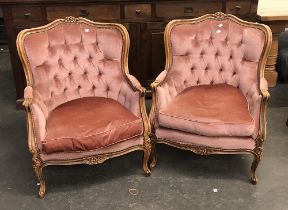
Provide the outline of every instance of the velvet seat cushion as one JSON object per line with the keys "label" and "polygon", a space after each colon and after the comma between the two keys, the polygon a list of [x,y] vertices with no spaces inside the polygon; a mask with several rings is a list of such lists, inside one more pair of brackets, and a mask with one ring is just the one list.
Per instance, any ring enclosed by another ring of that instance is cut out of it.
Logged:
{"label": "velvet seat cushion", "polygon": [[94,150],[105,147],[139,136],[143,133],[143,124],[141,119],[133,114],[118,102],[112,99],[100,97],[86,97],[74,100],[65,103],[54,109],[48,118],[47,122],[46,131],[47,131],[46,136],[42,142],[42,150],[46,153],[81,151],[87,151]]}
{"label": "velvet seat cushion", "polygon": [[194,86],[186,89],[179,94],[171,101],[159,111],[158,120],[160,126],[200,135],[207,136],[231,136],[240,137],[251,136],[255,128],[255,123],[248,109],[248,104],[246,98],[239,89],[227,84],[216,84],[214,85],[204,85]]}

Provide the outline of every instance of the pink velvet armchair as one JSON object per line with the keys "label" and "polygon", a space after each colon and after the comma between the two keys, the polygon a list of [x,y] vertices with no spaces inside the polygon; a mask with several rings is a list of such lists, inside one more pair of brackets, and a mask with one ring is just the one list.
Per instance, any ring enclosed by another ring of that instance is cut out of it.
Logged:
{"label": "pink velvet armchair", "polygon": [[271,32],[269,27],[261,24],[246,22],[234,16],[221,13],[217,13],[203,16],[195,19],[173,20],[166,26],[165,33],[166,63],[165,69],[151,85],[153,91],[150,118],[152,130],[152,157],[151,168],[156,166],[156,152],[155,147],[157,143],[163,143],[178,148],[188,150],[200,155],[245,153],[252,154],[254,158],[251,168],[251,183],[256,184],[257,180],[255,171],[261,158],[266,131],[266,116],[267,102],[269,95],[267,88],[267,83],[264,77],[264,69],[268,51],[271,45]]}
{"label": "pink velvet armchair", "polygon": [[121,24],[106,23],[96,23],[83,18],[68,17],[64,19],[59,19],[45,26],[21,31],[17,39],[17,47],[25,72],[27,83],[24,95],[24,105],[27,111],[28,141],[29,149],[32,155],[33,168],[40,183],[39,197],[44,197],[45,191],[45,183],[43,175],[43,168],[48,165],[95,164],[101,163],[110,158],[116,157],[133,151],[144,150],[143,168],[146,175],[150,175],[150,170],[148,166],[148,160],[151,148],[149,135],[151,130],[145,108],[145,91],[136,78],[129,74],[127,65],[129,45],[129,37],[125,28]]}

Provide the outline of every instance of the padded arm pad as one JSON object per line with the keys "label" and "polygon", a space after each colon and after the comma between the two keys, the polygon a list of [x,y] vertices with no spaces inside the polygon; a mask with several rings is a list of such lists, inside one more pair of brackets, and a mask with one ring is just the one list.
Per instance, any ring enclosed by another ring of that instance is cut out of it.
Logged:
{"label": "padded arm pad", "polygon": [[139,117],[141,117],[140,101],[140,97],[142,93],[142,91],[145,92],[145,88],[142,87],[140,83],[134,76],[127,74],[126,76],[129,81],[125,80],[128,82],[123,82],[118,99],[119,104],[120,103],[133,113],[135,115]]}
{"label": "padded arm pad", "polygon": [[48,116],[47,109],[44,103],[36,96],[35,92],[31,86],[27,86],[24,90],[24,99],[31,101],[28,103],[31,111],[32,119],[34,127],[34,131],[38,147],[42,146],[41,145],[40,142],[45,138],[46,132],[46,120]]}
{"label": "padded arm pad", "polygon": [[158,110],[165,106],[168,102],[178,94],[178,92],[176,89],[175,83],[173,79],[165,80],[165,79],[167,75],[167,70],[164,70],[159,74],[154,83],[151,84],[152,88],[155,88],[156,94],[156,100],[157,108]]}
{"label": "padded arm pad", "polygon": [[263,91],[268,91],[268,84],[267,80],[263,77],[261,78],[260,79],[260,90]]}

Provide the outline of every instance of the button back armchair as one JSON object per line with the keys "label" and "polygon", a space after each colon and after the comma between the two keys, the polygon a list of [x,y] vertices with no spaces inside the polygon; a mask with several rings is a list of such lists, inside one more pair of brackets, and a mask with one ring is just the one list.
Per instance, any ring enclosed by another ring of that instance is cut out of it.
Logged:
{"label": "button back armchair", "polygon": [[245,153],[252,154],[254,158],[251,168],[251,182],[256,185],[257,181],[255,171],[261,158],[266,131],[266,116],[267,102],[269,95],[267,88],[267,83],[264,77],[264,71],[267,54],[271,45],[271,32],[269,27],[261,24],[246,22],[232,15],[220,13],[205,15],[196,19],[176,20],[171,21],[166,27],[165,32],[166,65],[164,70],[151,85],[153,91],[150,118],[152,130],[152,157],[151,168],[156,166],[156,155],[155,144],[162,143],[178,148],[188,150],[200,155]]}
{"label": "button back armchair", "polygon": [[110,23],[98,23],[82,18],[68,17],[64,19],[59,19],[45,26],[21,31],[18,36],[17,41],[18,52],[24,68],[27,82],[24,95],[24,105],[27,112],[28,144],[32,157],[33,166],[40,183],[39,197],[44,197],[45,191],[45,183],[43,175],[43,168],[48,165],[99,164],[110,158],[116,157],[137,150],[144,150],[143,168],[146,175],[151,175],[148,166],[148,160],[151,148],[149,135],[150,127],[145,107],[145,91],[136,78],[129,74],[127,64],[128,60],[129,36],[123,25]]}

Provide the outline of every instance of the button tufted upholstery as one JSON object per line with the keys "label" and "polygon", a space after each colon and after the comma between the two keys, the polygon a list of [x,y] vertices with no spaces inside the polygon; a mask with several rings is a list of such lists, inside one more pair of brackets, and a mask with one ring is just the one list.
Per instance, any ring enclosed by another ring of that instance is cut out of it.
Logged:
{"label": "button tufted upholstery", "polygon": [[140,116],[138,92],[132,90],[123,75],[121,60],[123,45],[123,39],[119,30],[91,26],[91,25],[83,23],[75,24],[60,24],[44,32],[30,34],[25,37],[24,42],[25,49],[31,69],[33,77],[33,91],[46,107],[48,114],[59,105],[74,99],[93,96],[110,98],[118,101],[137,116]]}
{"label": "button tufted upholstery", "polygon": [[[85,21],[74,23],[61,22],[43,31],[25,35],[22,43],[31,73],[32,81],[28,80],[24,93],[24,98],[33,101],[30,105],[38,148],[42,150],[48,154],[58,152],[93,150],[132,138],[143,134],[143,125],[140,107],[140,93],[138,88],[142,88],[137,79],[125,71],[123,63],[125,37],[117,27],[96,27]],[[115,130],[112,125],[125,126],[129,120],[138,122],[124,129]],[[85,125],[88,130],[83,131],[84,127],[76,129],[78,123],[92,122],[94,118],[94,123]],[[68,112],[72,110],[83,116],[78,116]],[[105,118],[104,114],[113,113],[112,117]],[[91,101],[96,100],[95,107],[91,106]],[[122,121],[115,116],[120,116],[126,118]],[[60,124],[68,116],[66,124]],[[102,133],[110,131],[110,135]],[[87,135],[94,138],[87,139]],[[113,114],[117,109],[119,113]],[[98,118],[96,117],[94,112],[97,112]],[[68,122],[73,118],[78,119]],[[85,112],[90,113],[86,117]],[[94,134],[88,135],[89,131]],[[105,108],[110,108],[106,112]],[[59,132],[59,127],[63,133]],[[91,107],[87,108],[90,103]]]}
{"label": "button tufted upholstery", "polygon": [[259,29],[242,25],[230,19],[219,20],[211,19],[207,19],[196,23],[183,23],[174,25],[171,31],[169,43],[171,54],[171,65],[169,70],[161,73],[157,79],[162,83],[157,88],[157,109],[160,110],[166,106],[172,99],[185,89],[192,86],[219,84],[227,84],[239,89],[246,98],[249,105],[249,111],[255,121],[255,128],[252,135],[254,139],[257,137],[259,129],[259,120],[260,106],[262,97],[259,90],[260,82],[258,74],[258,66],[264,47],[265,41],[265,34]]}
{"label": "button tufted upholstery", "polygon": [[129,74],[128,65],[128,55],[130,43],[128,32],[123,25],[115,23],[99,23],[83,18],[66,17],[65,19],[58,19],[46,25],[35,28],[22,30],[18,35],[16,41],[18,53],[24,69],[27,85],[24,91],[24,100],[23,105],[26,109],[27,117],[28,145],[32,157],[33,167],[40,185],[39,195],[42,199],[45,194],[45,182],[43,174],[43,168],[49,165],[99,164],[111,158],[117,157],[135,151],[143,151],[142,167],[146,176],[150,175],[151,171],[148,165],[151,149],[151,143],[150,136],[151,130],[145,106],[145,90],[134,76]]}
{"label": "button tufted upholstery", "polygon": [[163,143],[178,148],[191,151],[199,155],[248,153],[254,156],[253,162],[251,166],[251,184],[257,184],[257,178],[255,172],[261,158],[263,149],[263,143],[266,137],[266,119],[267,103],[269,96],[267,82],[264,77],[265,64],[272,42],[272,33],[268,26],[262,24],[246,22],[232,15],[219,12],[214,14],[209,14],[194,19],[172,20],[166,27],[164,35],[165,42],[166,62],[165,70],[161,72],[151,86],[153,91],[150,118],[154,140],[151,166],[155,167],[157,162],[156,153],[156,143]]}

